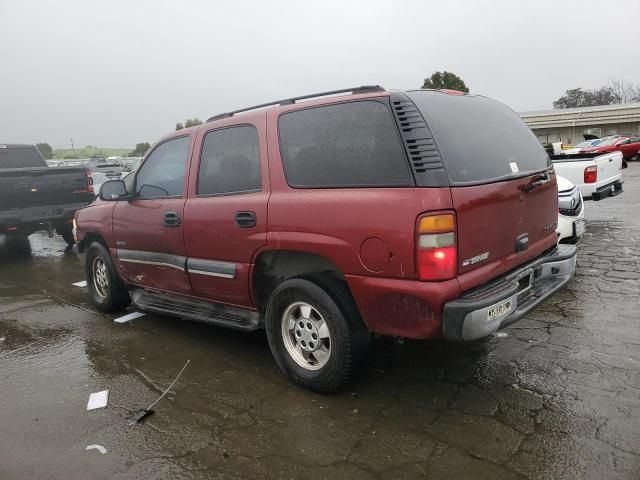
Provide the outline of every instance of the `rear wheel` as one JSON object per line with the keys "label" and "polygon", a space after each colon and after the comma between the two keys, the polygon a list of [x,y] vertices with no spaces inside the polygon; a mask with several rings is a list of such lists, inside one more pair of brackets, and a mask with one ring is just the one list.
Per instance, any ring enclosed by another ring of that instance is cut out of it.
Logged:
{"label": "rear wheel", "polygon": [[124,309],[131,301],[128,290],[119,275],[108,251],[101,243],[93,242],[88,249],[85,262],[85,269],[88,287],[92,302],[98,309],[104,312],[112,312]]}
{"label": "rear wheel", "polygon": [[269,343],[274,357],[280,369],[296,383],[322,393],[328,393],[336,390],[350,379],[355,365],[365,354],[369,343],[369,334],[362,325],[359,314],[347,289],[339,282],[324,276],[296,278],[285,281],[273,292],[269,301],[265,323]]}

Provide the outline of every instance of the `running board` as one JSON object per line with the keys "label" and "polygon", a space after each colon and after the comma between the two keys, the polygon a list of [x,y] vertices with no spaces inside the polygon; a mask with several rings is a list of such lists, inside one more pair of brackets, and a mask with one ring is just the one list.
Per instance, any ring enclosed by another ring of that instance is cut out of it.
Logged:
{"label": "running board", "polygon": [[140,289],[130,291],[130,295],[133,302],[140,310],[169,316],[173,316],[238,330],[251,331],[261,328],[261,317],[258,312],[211,302],[166,293],[152,292]]}

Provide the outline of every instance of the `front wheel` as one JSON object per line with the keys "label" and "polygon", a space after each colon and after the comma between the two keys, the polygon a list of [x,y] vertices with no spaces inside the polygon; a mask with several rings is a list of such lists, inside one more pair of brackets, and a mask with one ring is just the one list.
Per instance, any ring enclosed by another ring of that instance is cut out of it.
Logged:
{"label": "front wheel", "polygon": [[270,348],[279,368],[296,383],[321,393],[328,393],[336,390],[350,379],[356,362],[363,357],[368,345],[369,335],[362,325],[356,308],[346,288],[337,282],[326,278],[311,279],[295,278],[283,282],[273,293],[269,301],[265,322]]}
{"label": "front wheel", "polygon": [[107,313],[122,310],[130,304],[131,300],[126,286],[119,275],[108,251],[101,243],[93,242],[88,249],[85,262],[85,269],[88,287],[92,302],[99,310]]}

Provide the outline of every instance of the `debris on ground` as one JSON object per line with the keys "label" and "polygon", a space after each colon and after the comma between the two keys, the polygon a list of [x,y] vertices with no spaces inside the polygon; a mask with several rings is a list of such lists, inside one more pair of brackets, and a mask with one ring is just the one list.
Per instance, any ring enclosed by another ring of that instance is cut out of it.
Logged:
{"label": "debris on ground", "polygon": [[78,287],[87,287],[87,281],[85,280],[86,281],[82,281],[74,283],[71,285]]}
{"label": "debris on ground", "polygon": [[116,323],[125,323],[127,322],[146,315],[145,313],[139,312],[134,312],[121,317],[114,319],[115,324]]}
{"label": "debris on ground", "polygon": [[128,425],[132,425],[141,421],[145,418],[151,415],[155,412],[152,408],[154,406],[166,395],[175,384],[182,374],[190,362],[188,359],[185,364],[181,370],[170,385],[165,390],[153,403],[146,408],[137,410],[132,412],[126,419]]}
{"label": "debris on ground", "polygon": [[90,445],[88,445],[85,450],[90,450],[94,449],[99,451],[102,454],[106,454],[107,452],[106,448],[100,445],[94,444]]}
{"label": "debris on ground", "polygon": [[504,332],[497,332],[493,335],[497,338],[504,338],[508,337],[508,333]]}
{"label": "debris on ground", "polygon": [[87,406],[87,410],[92,410],[106,407],[108,403],[109,391],[105,389],[104,391],[96,392],[91,394]]}

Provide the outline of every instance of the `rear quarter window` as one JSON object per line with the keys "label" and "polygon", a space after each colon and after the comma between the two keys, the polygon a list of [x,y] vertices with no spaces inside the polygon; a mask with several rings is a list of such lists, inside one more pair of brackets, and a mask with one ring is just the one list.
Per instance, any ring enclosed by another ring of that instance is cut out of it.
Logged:
{"label": "rear quarter window", "polygon": [[452,183],[465,184],[481,183],[513,175],[522,175],[547,168],[550,164],[549,157],[532,132],[516,113],[503,104],[485,97],[474,95],[452,95],[435,91],[413,91],[406,93],[419,109],[433,133],[437,145],[441,153],[449,177]]}
{"label": "rear quarter window", "polygon": [[344,187],[396,187],[413,185],[413,180],[394,120],[386,105],[377,101],[359,101],[311,108],[283,114],[279,120],[279,133],[281,154],[288,184],[293,187],[303,188]]}

